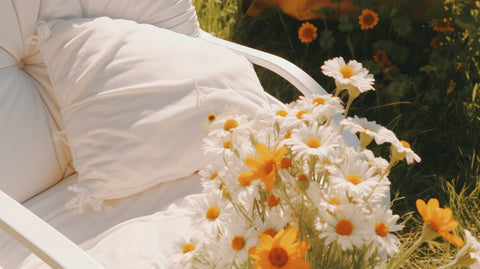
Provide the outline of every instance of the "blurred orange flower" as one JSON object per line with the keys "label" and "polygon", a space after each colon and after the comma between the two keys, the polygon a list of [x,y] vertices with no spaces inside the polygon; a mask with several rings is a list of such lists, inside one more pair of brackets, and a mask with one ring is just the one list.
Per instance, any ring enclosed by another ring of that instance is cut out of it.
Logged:
{"label": "blurred orange flower", "polygon": [[383,69],[391,65],[391,63],[386,52],[382,50],[378,50],[376,54],[373,56],[374,60],[378,65],[379,66]]}
{"label": "blurred orange flower", "polygon": [[378,14],[373,11],[369,9],[364,9],[359,17],[359,22],[361,26],[361,30],[371,29],[378,24],[379,19]]}
{"label": "blurred orange flower", "polygon": [[302,43],[310,43],[317,38],[317,28],[312,24],[308,22],[306,22],[302,24],[298,31],[298,37]]}

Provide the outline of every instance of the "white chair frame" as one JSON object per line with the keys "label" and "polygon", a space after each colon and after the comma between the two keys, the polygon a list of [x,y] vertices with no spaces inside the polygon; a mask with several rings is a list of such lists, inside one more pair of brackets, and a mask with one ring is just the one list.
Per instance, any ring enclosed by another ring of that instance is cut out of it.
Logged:
{"label": "white chair frame", "polygon": [[[103,268],[102,266],[78,246],[22,205],[0,190],[0,229],[2,229],[53,268],[92,269]],[[288,81],[294,86],[303,94],[307,96],[313,94],[324,94],[328,93],[317,82],[301,69],[292,63],[280,57],[215,37],[207,32],[201,30],[199,38],[203,39],[217,45],[228,48],[238,54],[245,56],[251,63],[261,66],[274,72]],[[278,103],[281,102],[269,95],[270,101]]]}

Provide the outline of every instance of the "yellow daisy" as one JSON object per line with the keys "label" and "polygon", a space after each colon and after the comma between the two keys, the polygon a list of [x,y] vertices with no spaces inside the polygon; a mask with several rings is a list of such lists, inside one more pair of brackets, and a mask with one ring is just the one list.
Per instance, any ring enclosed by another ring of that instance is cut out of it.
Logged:
{"label": "yellow daisy", "polygon": [[282,156],[286,153],[287,149],[284,147],[272,152],[263,144],[259,144],[255,147],[259,155],[259,158],[252,157],[248,157],[245,161],[246,165],[254,170],[242,173],[239,177],[239,181],[247,182],[248,181],[252,181],[256,179],[261,179],[262,182],[264,182],[268,191],[272,191],[276,178],[276,171],[282,167]]}
{"label": "yellow daisy", "polygon": [[291,226],[286,229],[282,230],[276,234],[273,238],[267,234],[262,234],[259,236],[260,246],[251,247],[248,252],[249,256],[255,261],[253,268],[256,269],[310,269],[310,264],[304,258],[306,252],[309,248],[309,244],[303,241],[295,242],[298,235],[298,230],[295,226]]}
{"label": "yellow daisy", "polygon": [[463,246],[463,240],[457,236],[453,235],[451,232],[460,224],[456,221],[451,219],[452,215],[451,209],[447,208],[440,208],[438,199],[430,199],[427,204],[423,200],[419,199],[416,202],[416,206],[418,211],[422,217],[426,225],[439,235],[441,236],[452,244],[459,247]]}

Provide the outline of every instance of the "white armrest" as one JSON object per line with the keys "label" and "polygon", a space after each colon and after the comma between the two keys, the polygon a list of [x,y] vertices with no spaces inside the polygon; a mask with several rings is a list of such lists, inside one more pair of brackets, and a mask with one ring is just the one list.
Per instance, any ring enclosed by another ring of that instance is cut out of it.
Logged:
{"label": "white armrest", "polygon": [[0,229],[4,230],[11,236],[35,254],[53,268],[83,269],[87,268],[96,269],[104,268],[79,247],[72,242],[41,219],[6,194],[0,191]]}
{"label": "white armrest", "polygon": [[296,65],[280,57],[255,49],[218,38],[202,30],[201,29],[199,38],[221,46],[226,47],[237,53],[246,57],[252,63],[263,67],[276,73],[288,81],[300,91],[303,95],[308,96],[312,94],[327,94],[323,87],[319,84],[310,76]]}

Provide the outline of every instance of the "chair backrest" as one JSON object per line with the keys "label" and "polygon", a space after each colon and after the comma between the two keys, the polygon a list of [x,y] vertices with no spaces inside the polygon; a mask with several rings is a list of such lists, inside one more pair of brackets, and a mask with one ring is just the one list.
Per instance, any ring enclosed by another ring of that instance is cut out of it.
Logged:
{"label": "chair backrest", "polygon": [[190,0],[23,0],[0,0],[0,189],[21,203],[48,188],[73,172],[70,164],[72,160],[70,150],[65,141],[61,112],[53,95],[48,73],[34,38],[37,21],[58,18],[93,17],[106,16],[117,19],[127,19],[168,29],[191,36],[198,36],[200,31],[195,10]]}

